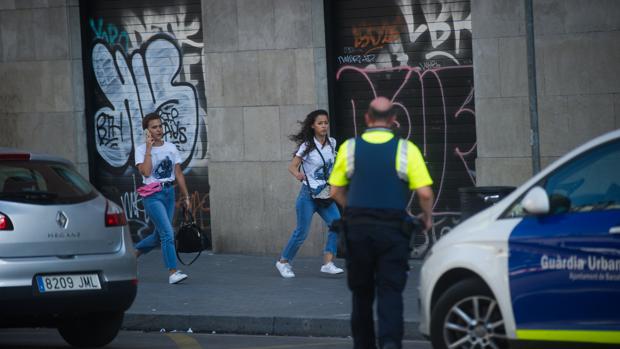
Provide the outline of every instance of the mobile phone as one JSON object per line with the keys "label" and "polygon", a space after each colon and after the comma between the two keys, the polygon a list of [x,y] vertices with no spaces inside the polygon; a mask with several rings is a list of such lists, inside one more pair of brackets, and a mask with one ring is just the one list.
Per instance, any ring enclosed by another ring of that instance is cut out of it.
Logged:
{"label": "mobile phone", "polygon": [[148,129],[144,129],[144,136],[146,140],[150,135],[150,131]]}

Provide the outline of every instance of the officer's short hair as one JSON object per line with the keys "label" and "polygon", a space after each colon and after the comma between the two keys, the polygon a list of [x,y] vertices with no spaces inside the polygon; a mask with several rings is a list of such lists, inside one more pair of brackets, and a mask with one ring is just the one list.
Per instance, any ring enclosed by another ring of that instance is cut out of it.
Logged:
{"label": "officer's short hair", "polygon": [[384,111],[379,111],[372,107],[369,107],[368,112],[369,117],[374,120],[384,120],[389,118],[390,117],[395,115],[395,110],[393,104],[390,108]]}

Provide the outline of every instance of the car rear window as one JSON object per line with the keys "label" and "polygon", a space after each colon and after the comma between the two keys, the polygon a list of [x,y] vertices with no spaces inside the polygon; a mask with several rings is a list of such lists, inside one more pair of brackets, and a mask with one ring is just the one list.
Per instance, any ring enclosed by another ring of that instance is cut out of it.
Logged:
{"label": "car rear window", "polygon": [[46,205],[61,204],[72,204],[90,200],[98,195],[93,186],[70,167],[62,163],[47,161],[0,161],[0,201],[7,201]]}

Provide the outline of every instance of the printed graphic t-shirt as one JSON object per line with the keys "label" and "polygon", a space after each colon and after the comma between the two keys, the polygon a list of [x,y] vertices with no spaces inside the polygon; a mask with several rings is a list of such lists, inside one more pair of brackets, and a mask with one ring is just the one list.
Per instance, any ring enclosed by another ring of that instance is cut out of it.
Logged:
{"label": "printed graphic t-shirt", "polygon": [[[329,143],[326,142],[324,146],[322,145],[314,138],[316,148],[311,151],[303,157],[301,156],[307,148],[307,143],[302,143],[295,155],[298,157],[302,158],[302,164],[303,168],[302,173],[305,173],[311,188],[312,193],[315,195],[319,193],[327,184],[327,179],[328,179],[334,164],[336,144],[336,139],[329,137]],[[325,161],[325,168],[328,170],[325,174],[323,161],[318,152],[319,150]]]}
{"label": "printed graphic t-shirt", "polygon": [[[151,150],[152,171],[149,177],[143,177],[143,184],[149,184],[155,182],[160,182],[175,181],[175,165],[181,163],[181,157],[176,147],[173,143],[165,142],[161,147],[153,146]],[[140,144],[136,149],[134,154],[136,166],[144,162],[146,150],[146,144]]]}

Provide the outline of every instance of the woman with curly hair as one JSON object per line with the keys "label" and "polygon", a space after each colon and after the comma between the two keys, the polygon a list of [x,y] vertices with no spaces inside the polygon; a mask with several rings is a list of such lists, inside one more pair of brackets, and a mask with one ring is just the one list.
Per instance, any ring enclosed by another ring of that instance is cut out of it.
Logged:
{"label": "woman with curly hair", "polygon": [[[291,278],[295,276],[290,263],[305,240],[309,232],[312,217],[316,211],[329,227],[333,220],[340,219],[340,214],[334,200],[324,200],[329,192],[327,181],[333,167],[335,156],[336,143],[335,139],[328,136],[329,122],[327,110],[315,110],[307,115],[299,132],[290,136],[291,140],[297,144],[297,150],[288,168],[289,172],[298,180],[302,182],[301,189],[297,198],[296,205],[297,227],[293,232],[279,259],[276,263],[276,267],[283,278]],[[343,273],[343,269],[337,267],[333,262],[337,249],[338,234],[329,230],[326,245],[324,251],[323,264],[320,271],[329,274],[336,274]],[[319,203],[315,202],[314,198],[324,198]]]}

